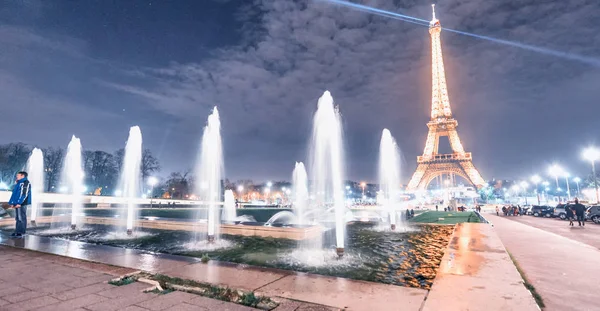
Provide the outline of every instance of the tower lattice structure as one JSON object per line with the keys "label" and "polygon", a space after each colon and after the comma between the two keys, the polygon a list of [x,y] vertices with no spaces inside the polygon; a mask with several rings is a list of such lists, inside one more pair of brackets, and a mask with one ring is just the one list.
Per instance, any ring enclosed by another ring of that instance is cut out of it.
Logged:
{"label": "tower lattice structure", "polygon": [[[453,118],[448,94],[440,39],[441,27],[440,21],[436,18],[433,4],[433,17],[430,23],[429,31],[432,45],[432,101],[431,118],[427,125],[429,130],[423,154],[417,158],[418,166],[407,186],[408,190],[424,190],[434,178],[444,175],[458,175],[478,187],[483,186],[485,182],[473,164],[471,153],[464,150],[456,129],[458,122]],[[448,137],[452,153],[448,154],[438,154],[439,137]]]}

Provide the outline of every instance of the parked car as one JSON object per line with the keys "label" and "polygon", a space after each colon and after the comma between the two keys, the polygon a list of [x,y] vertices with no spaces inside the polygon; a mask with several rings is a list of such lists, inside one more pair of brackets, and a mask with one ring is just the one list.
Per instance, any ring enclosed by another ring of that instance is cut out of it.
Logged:
{"label": "parked car", "polygon": [[552,216],[554,212],[554,208],[549,206],[542,206],[534,205],[531,210],[531,214],[536,217],[552,217]]}
{"label": "parked car", "polygon": [[555,207],[553,215],[553,217],[557,217],[561,219],[561,220],[565,220],[567,219],[566,215],[566,208],[571,208],[575,205],[570,203],[568,204],[559,204]]}
{"label": "parked car", "polygon": [[586,215],[586,218],[592,220],[594,223],[599,224],[600,224],[600,206],[590,206],[592,207],[588,208]]}

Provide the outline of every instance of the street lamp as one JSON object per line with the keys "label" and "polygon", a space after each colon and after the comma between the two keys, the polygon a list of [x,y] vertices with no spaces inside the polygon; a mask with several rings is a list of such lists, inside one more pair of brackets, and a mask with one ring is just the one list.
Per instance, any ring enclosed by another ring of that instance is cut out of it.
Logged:
{"label": "street lamp", "polygon": [[563,169],[559,166],[555,164],[551,166],[548,171],[551,176],[555,178],[556,183],[556,187],[559,188],[558,177],[562,175],[563,173]]}
{"label": "street lamp", "polygon": [[567,186],[567,193],[568,199],[570,202],[571,198],[569,182],[569,176],[570,176],[568,172],[564,171],[563,170],[563,175],[565,178],[565,179]]}
{"label": "street lamp", "polygon": [[592,168],[592,176],[594,183],[596,198],[596,203],[600,202],[600,197],[599,193],[595,167],[595,162],[600,159],[600,151],[594,147],[589,147],[585,149],[583,153],[583,157],[587,160],[591,162]]}
{"label": "street lamp", "polygon": [[539,192],[538,190],[538,186],[541,181],[541,179],[539,175],[534,175],[531,177],[531,181],[535,184],[535,192],[537,197],[538,205],[541,205]]}
{"label": "street lamp", "polygon": [[573,178],[573,181],[576,182],[577,188],[577,195],[580,196],[580,188],[579,183],[581,182],[581,178],[577,177]]}
{"label": "street lamp", "polygon": [[[563,169],[559,166],[555,164],[553,164],[549,169],[549,174],[555,178],[557,191],[560,191],[560,185],[559,187],[558,177],[563,175],[564,173]],[[561,200],[560,194],[559,197],[559,204]]]}
{"label": "street lamp", "polygon": [[154,207],[153,206],[153,203],[152,198],[153,200],[153,195],[154,187],[158,184],[158,180],[156,177],[152,176],[150,177],[149,177],[147,182],[150,187],[151,187],[150,194],[150,208]]}
{"label": "street lamp", "polygon": [[522,181],[520,184],[520,186],[523,190],[523,195],[525,199],[525,205],[528,205],[527,196],[527,189],[529,185],[526,181]]}

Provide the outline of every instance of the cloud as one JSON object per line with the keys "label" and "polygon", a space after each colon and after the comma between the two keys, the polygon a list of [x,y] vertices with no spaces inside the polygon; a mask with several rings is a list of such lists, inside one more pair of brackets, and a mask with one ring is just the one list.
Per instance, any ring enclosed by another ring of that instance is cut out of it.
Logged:
{"label": "cloud", "polygon": [[[416,156],[422,152],[431,101],[430,46],[427,28],[330,4],[325,1],[257,0],[244,3],[236,14],[244,24],[240,30],[244,37],[239,44],[213,50],[211,56],[188,62],[173,62],[167,66],[151,64],[141,67],[117,65],[109,60],[94,60],[88,42],[65,36],[48,36],[25,27],[0,26],[0,43],[10,49],[0,49],[0,59],[5,75],[16,76],[21,89],[79,106],[72,109],[99,109],[113,115],[127,107],[128,117],[137,121],[138,115],[154,114],[151,124],[156,132],[162,130],[164,119],[176,120],[173,131],[178,136],[171,139],[173,154],[194,152],[196,143],[190,137],[197,136],[213,106],[218,106],[221,113],[228,173],[242,177],[276,174],[286,178],[297,160],[305,160],[311,120],[319,96],[327,89],[331,91],[343,115],[351,178],[374,177],[381,128],[388,127],[400,144],[408,164],[403,175],[405,179],[411,174]],[[567,141],[578,133],[595,130],[591,126],[583,125],[572,131],[565,131],[558,125],[566,118],[579,118],[581,124],[595,124],[594,116],[600,112],[596,102],[600,94],[592,86],[600,83],[599,71],[585,64],[447,32],[442,32],[442,42],[451,103],[465,148],[472,152],[485,177],[522,173],[513,164],[522,162],[522,154],[552,153],[564,158],[573,157],[563,148],[556,148],[554,140],[540,140],[540,137],[558,137]],[[600,40],[595,27],[600,10],[590,1],[539,2],[535,0],[516,1],[448,0],[438,4],[437,13],[445,27],[592,57],[600,56]],[[426,19],[432,14],[429,3],[407,0],[367,0],[359,2],[379,8]],[[31,84],[37,74],[47,78],[37,84]],[[43,59],[47,61],[37,69],[29,65]]]}

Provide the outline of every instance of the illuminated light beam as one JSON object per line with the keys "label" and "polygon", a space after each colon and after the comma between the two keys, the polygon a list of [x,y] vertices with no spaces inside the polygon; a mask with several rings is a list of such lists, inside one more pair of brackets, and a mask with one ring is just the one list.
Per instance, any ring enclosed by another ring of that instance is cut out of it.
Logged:
{"label": "illuminated light beam", "polygon": [[[487,36],[479,35],[472,33],[442,27],[443,30],[475,38],[519,48],[544,54],[581,62],[595,66],[600,68],[600,59],[593,58],[571,53],[554,50],[527,44],[502,39],[498,39]],[[316,0],[319,1],[333,3],[360,11],[407,22],[424,26],[429,26],[429,21],[409,16],[371,7],[342,0]]]}
{"label": "illuminated light beam", "polygon": [[363,5],[341,0],[318,0],[321,1],[328,2],[352,8],[361,11],[385,17],[389,17],[397,19],[416,24],[428,26],[430,21],[413,17],[392,12]]}

